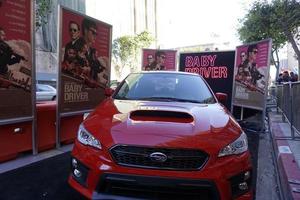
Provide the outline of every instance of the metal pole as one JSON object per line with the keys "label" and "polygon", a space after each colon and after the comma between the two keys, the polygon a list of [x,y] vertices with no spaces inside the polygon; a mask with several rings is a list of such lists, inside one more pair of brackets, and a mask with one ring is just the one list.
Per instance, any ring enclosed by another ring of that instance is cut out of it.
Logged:
{"label": "metal pole", "polygon": [[242,106],[241,108],[241,114],[240,119],[243,120],[244,110]]}
{"label": "metal pole", "polygon": [[136,0],[134,0],[134,8],[133,12],[134,16],[134,34],[137,34],[137,23],[136,10]]}
{"label": "metal pole", "polygon": [[145,25],[147,31],[148,29],[148,2],[149,1],[145,0]]}
{"label": "metal pole", "polygon": [[58,9],[58,22],[57,26],[58,26],[57,32],[58,44],[58,58],[57,81],[57,89],[56,108],[56,135],[55,139],[56,143],[56,148],[60,148],[60,124],[61,120],[60,111],[60,106],[62,97],[61,96],[61,65],[62,51],[61,53],[62,45],[62,22],[62,15],[63,9],[59,4]]}
{"label": "metal pole", "polygon": [[31,85],[32,89],[31,88],[32,95],[32,113],[33,117],[32,122],[32,151],[33,155],[34,155],[38,154],[37,135],[37,126],[36,99],[36,77],[35,52],[35,8],[35,1],[32,1],[31,4],[31,18],[32,16],[31,23],[32,23],[31,27],[31,31],[32,35],[31,37],[32,59],[32,83]]}
{"label": "metal pole", "polygon": [[158,46],[157,42],[158,38],[157,23],[157,0],[154,0],[154,5],[155,19],[155,43],[156,49]]}

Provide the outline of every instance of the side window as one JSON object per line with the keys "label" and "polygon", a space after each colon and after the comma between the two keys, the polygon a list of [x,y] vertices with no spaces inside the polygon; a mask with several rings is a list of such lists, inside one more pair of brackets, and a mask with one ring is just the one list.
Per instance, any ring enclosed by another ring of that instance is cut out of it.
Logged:
{"label": "side window", "polygon": [[129,90],[129,86],[126,80],[118,92],[118,97],[121,98],[125,98]]}

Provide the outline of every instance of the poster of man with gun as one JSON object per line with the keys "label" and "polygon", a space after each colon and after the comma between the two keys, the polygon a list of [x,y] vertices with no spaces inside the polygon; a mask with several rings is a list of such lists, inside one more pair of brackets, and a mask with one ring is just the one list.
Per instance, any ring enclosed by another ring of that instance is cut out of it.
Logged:
{"label": "poster of man with gun", "polygon": [[8,88],[12,86],[19,87],[20,87],[26,90],[30,90],[31,78],[30,72],[28,73],[22,73],[25,71],[29,71],[27,70],[20,70],[26,68],[21,66],[20,65],[19,70],[14,69],[16,68],[10,69],[10,66],[14,66],[16,64],[20,64],[22,61],[27,62],[29,61],[22,55],[16,52],[9,44],[6,40],[6,34],[4,29],[0,26],[0,87],[4,88]]}

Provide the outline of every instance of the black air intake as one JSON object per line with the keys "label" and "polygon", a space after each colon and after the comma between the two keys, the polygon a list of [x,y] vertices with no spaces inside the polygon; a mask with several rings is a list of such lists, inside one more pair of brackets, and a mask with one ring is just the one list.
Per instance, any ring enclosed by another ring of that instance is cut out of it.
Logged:
{"label": "black air intake", "polygon": [[130,115],[130,119],[138,121],[162,121],[171,122],[186,123],[190,123],[194,121],[193,116],[189,114],[184,112],[168,111],[147,110],[139,110],[137,111],[133,111]]}

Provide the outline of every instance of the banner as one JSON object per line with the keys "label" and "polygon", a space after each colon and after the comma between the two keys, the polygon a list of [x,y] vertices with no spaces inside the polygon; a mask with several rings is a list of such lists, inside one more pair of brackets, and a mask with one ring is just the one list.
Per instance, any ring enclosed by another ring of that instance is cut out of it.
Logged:
{"label": "banner", "polygon": [[32,83],[34,82],[32,79],[32,74],[34,70],[32,66],[32,26],[33,28],[32,19],[32,7],[31,0],[6,0],[4,1],[0,1],[0,56],[0,121],[17,118],[32,117]]}
{"label": "banner", "polygon": [[100,103],[105,97],[104,90],[108,83],[110,78],[110,62],[111,42],[112,26],[105,23],[62,7],[60,14],[61,18],[60,31],[60,56],[59,79],[59,109],[61,113],[83,111],[92,109]]}
{"label": "banner", "polygon": [[142,52],[142,70],[148,71],[151,70],[163,70],[176,71],[176,55],[177,51],[175,50],[171,50],[151,49],[143,49]]}
{"label": "banner", "polygon": [[190,53],[184,53],[180,54],[180,59],[179,70],[185,72],[197,73],[203,77],[207,82],[210,86],[214,93],[220,92],[228,94],[228,99],[225,105],[229,111],[231,108],[232,99],[231,101],[233,79],[234,65],[235,51],[219,51],[217,52],[212,52]]}
{"label": "banner", "polygon": [[269,68],[271,48],[271,40],[267,39],[259,42],[243,45],[236,48],[236,55],[234,75],[235,76],[234,81],[233,105],[238,106],[260,110],[264,110],[265,106],[265,100],[267,91],[267,87],[269,75]]}

